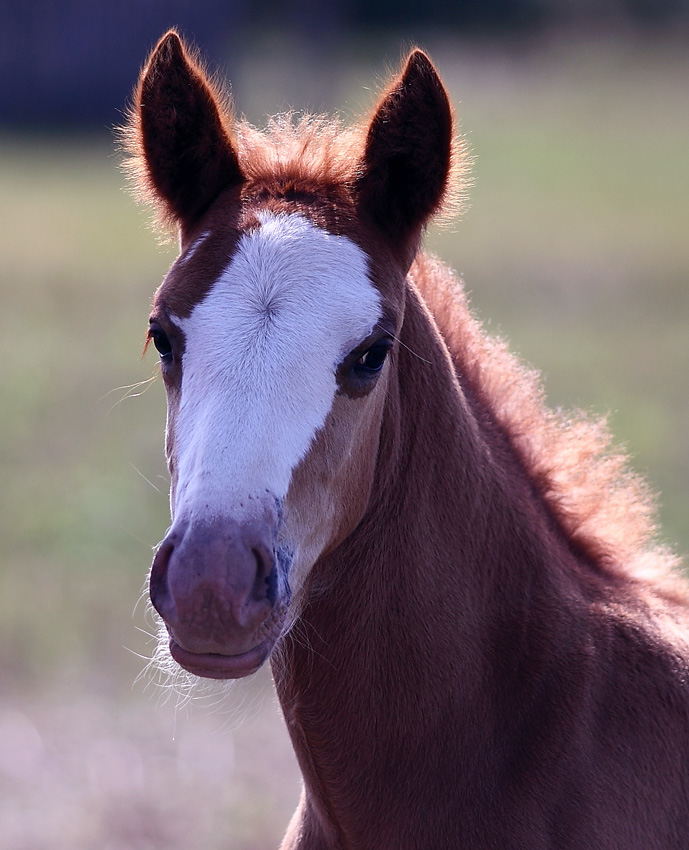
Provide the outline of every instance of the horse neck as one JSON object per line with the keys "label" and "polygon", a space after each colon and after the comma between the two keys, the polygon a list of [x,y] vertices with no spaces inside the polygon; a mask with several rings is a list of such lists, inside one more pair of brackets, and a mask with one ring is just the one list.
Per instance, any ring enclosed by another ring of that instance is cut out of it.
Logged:
{"label": "horse neck", "polygon": [[[335,638],[342,623],[347,656],[351,653],[352,627],[360,640],[397,632],[417,645],[434,644],[446,631],[455,652],[463,634],[471,641],[511,610],[528,611],[534,598],[569,596],[577,591],[569,577],[577,566],[567,542],[510,443],[510,439],[470,385],[461,386],[457,374],[462,365],[453,362],[433,318],[416,288],[410,287],[397,365],[388,393],[381,431],[377,472],[368,511],[356,531],[313,569],[304,619],[319,633]],[[383,649],[394,652],[393,640],[384,640]],[[423,628],[409,630],[409,623],[422,621]]]}
{"label": "horse neck", "polygon": [[[409,293],[397,369],[390,388],[382,426],[377,475],[369,510],[356,531],[333,553],[314,566],[306,607],[273,666],[277,690],[309,790],[323,800],[321,807],[331,812],[340,793],[356,808],[372,790],[381,768],[389,771],[400,748],[447,748],[448,735],[453,742],[453,761],[464,764],[471,782],[486,768],[491,714],[502,675],[516,677],[523,655],[535,670],[548,666],[547,654],[566,642],[564,597],[572,590],[563,586],[558,565],[569,556],[504,435],[461,389],[452,362],[430,314],[413,288]],[[548,642],[540,641],[539,613],[548,610]],[[357,752],[356,782],[352,776],[352,750]],[[426,750],[425,765],[436,763]]]}

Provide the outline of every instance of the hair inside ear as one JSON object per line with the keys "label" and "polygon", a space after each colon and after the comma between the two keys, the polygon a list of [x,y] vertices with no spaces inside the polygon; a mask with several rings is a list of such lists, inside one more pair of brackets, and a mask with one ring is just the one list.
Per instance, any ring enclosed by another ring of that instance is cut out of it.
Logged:
{"label": "hair inside ear", "polygon": [[415,240],[426,221],[441,207],[446,192],[452,157],[453,119],[446,91],[430,59],[419,49],[410,54],[402,72],[391,84],[380,100],[369,126],[364,153],[360,166],[357,187],[360,205],[383,231],[394,239]]}
{"label": "hair inside ear", "polygon": [[227,116],[223,114],[217,94],[199,64],[190,56],[176,32],[170,31],[158,43],[141,75],[137,95],[141,146],[150,183],[155,194],[164,204],[170,217],[183,226],[190,227],[221,191],[242,181],[243,177],[231,137]]}

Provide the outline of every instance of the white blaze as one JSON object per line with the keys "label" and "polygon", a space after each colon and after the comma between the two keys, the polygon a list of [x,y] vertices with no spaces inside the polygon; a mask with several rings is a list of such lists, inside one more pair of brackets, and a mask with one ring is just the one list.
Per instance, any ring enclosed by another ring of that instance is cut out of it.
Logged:
{"label": "white blaze", "polygon": [[330,235],[299,215],[261,215],[259,229],[243,235],[228,267],[187,319],[176,319],[185,336],[180,400],[175,429],[177,480],[173,509],[175,517],[222,516],[239,500],[270,494],[281,499],[287,494],[293,468],[303,459],[318,429],[322,427],[331,408],[336,389],[336,367],[346,355],[369,335],[381,317],[380,296],[369,278],[365,253],[348,238]]}

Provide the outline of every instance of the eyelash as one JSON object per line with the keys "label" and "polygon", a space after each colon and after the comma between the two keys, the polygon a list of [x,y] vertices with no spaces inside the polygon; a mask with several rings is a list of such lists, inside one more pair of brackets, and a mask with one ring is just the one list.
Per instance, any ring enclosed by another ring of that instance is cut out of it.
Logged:
{"label": "eyelash", "polygon": [[161,362],[166,364],[172,362],[173,357],[172,346],[170,341],[164,330],[159,325],[153,324],[149,327],[148,338],[152,342],[158,352]]}

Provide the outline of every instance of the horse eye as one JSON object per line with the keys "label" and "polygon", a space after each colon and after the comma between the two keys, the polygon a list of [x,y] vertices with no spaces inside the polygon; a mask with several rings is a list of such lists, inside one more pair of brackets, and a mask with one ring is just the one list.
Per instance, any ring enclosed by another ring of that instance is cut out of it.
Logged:
{"label": "horse eye", "polygon": [[354,370],[362,374],[373,374],[379,372],[382,368],[388,353],[392,345],[392,339],[388,338],[383,338],[372,345],[354,364]]}
{"label": "horse eye", "polygon": [[158,326],[150,326],[149,332],[149,336],[160,356],[161,361],[168,362],[172,359],[172,347],[169,339],[166,333]]}

